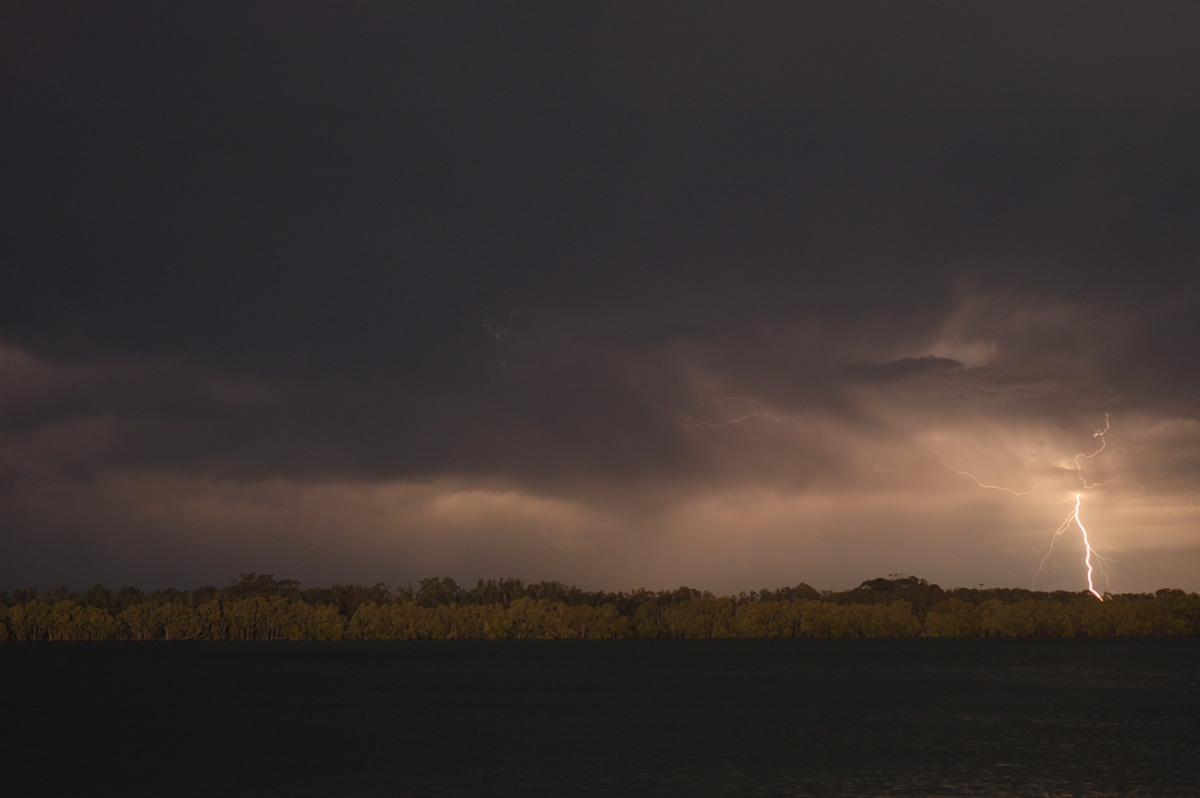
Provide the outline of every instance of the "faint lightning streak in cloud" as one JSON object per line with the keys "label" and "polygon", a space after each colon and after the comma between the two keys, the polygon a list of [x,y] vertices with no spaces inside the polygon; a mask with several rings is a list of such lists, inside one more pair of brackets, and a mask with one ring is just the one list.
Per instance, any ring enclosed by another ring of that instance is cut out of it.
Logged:
{"label": "faint lightning streak in cloud", "polygon": [[995,490],[1010,493],[1017,496],[1023,496],[1028,495],[1036,490],[1042,484],[1039,482],[1027,490],[1021,491],[1012,488],[984,483],[976,476],[968,472],[950,468],[953,472],[962,476],[966,476],[976,482],[982,488]]}
{"label": "faint lightning streak in cloud", "polygon": [[711,421],[707,421],[691,422],[689,416],[687,421],[684,422],[683,429],[687,430],[704,427],[705,428],[716,428],[738,424],[753,418],[762,418],[770,420],[782,420],[782,417],[773,415],[766,411],[757,411],[742,416],[717,422]]}
{"label": "faint lightning streak in cloud", "polygon": [[490,335],[497,340],[512,329],[512,327],[508,326],[497,329],[488,323],[484,322],[480,326],[487,330]]}
{"label": "faint lightning streak in cloud", "polygon": [[506,347],[500,338],[513,329],[511,325],[498,328],[494,327],[488,322],[482,322],[480,325],[495,342],[494,347],[495,354],[498,359],[498,366],[501,368],[507,368],[507,359],[505,353]]}
{"label": "faint lightning streak in cloud", "polygon": [[[738,424],[754,418],[761,418],[774,421],[781,421],[784,417],[773,414],[766,410],[755,410],[736,417],[718,420],[692,421],[692,416],[688,415],[683,424],[683,430],[689,430],[699,428],[718,428]],[[748,396],[728,396],[708,401],[706,405],[713,406],[720,405],[728,402],[739,401],[755,405],[759,403],[760,399]]]}

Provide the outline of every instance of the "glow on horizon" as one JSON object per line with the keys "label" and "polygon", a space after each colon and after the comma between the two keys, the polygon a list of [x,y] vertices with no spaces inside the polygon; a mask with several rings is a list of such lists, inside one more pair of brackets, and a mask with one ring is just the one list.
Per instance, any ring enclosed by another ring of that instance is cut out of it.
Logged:
{"label": "glow on horizon", "polygon": [[[1194,480],[1200,421],[1123,413],[1112,426],[1115,446],[1107,446],[1108,416],[1083,448],[1069,443],[1059,426],[1032,420],[1019,424],[970,402],[961,414],[929,400],[874,392],[845,398],[875,425],[817,407],[795,407],[750,393],[697,402],[688,437],[690,471],[645,473],[634,480],[567,467],[550,477],[515,472],[360,475],[278,471],[252,479],[240,476],[258,451],[232,452],[194,463],[109,462],[117,440],[190,441],[190,429],[152,423],[139,415],[61,412],[82,392],[115,397],[126,384],[162,388],[219,385],[219,402],[271,402],[273,386],[263,383],[232,383],[196,367],[150,360],[84,365],[49,361],[0,343],[0,363],[20,390],[5,399],[12,414],[53,409],[38,425],[6,431],[3,467],[28,477],[3,495],[7,518],[20,520],[19,535],[7,543],[27,561],[7,556],[7,582],[163,584],[167,581],[215,582],[246,568],[298,577],[309,583],[383,580],[404,583],[437,573],[467,580],[500,574],[623,589],[688,585],[729,592],[804,581],[822,589],[842,589],[881,573],[904,571],[946,584],[1027,582],[1051,535],[1081,535],[1092,595],[1111,593],[1104,580],[1121,578],[1120,592],[1177,586],[1196,591],[1197,497]],[[1055,588],[1083,590],[1074,548],[1062,573],[1037,577]],[[48,547],[86,553],[65,564],[44,553]],[[659,410],[676,433],[682,418],[674,406]],[[1083,494],[1090,492],[1087,519],[1083,519]]]}

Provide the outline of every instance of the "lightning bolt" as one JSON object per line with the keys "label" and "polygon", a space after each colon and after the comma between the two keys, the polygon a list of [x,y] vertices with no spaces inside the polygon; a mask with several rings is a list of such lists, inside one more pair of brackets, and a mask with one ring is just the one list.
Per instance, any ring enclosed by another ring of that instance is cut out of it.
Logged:
{"label": "lightning bolt", "polygon": [[[1103,569],[1103,564],[1107,561],[1097,553],[1090,543],[1089,534],[1080,517],[1081,494],[1076,492],[1074,509],[1055,531],[1052,539],[1050,548],[1043,558],[1035,575],[1035,579],[1044,569],[1047,563],[1052,558],[1054,542],[1073,526],[1079,528],[1084,546],[1084,565],[1086,573],[1088,591],[1099,600],[1104,601],[1103,597],[1097,590],[1094,583],[1094,576],[1096,569],[1103,573],[1107,582],[1107,575]],[[1093,566],[1093,558],[1097,564]]]}
{"label": "lightning bolt", "polygon": [[[1082,492],[1076,492],[1073,510],[1054,531],[1049,548],[1043,557],[1034,575],[1035,581],[1053,559],[1055,543],[1068,531],[1075,527],[1079,530],[1084,549],[1084,568],[1086,573],[1087,591],[1103,602],[1103,595],[1096,589],[1095,580],[1097,572],[1108,578],[1103,566],[1107,561],[1093,548],[1088,531],[1081,518]],[[1099,446],[1093,451],[1076,453],[1073,458],[1075,475],[1084,491],[1103,486],[1108,481],[1094,482],[1089,480],[1085,472],[1086,465],[1106,449],[1106,435],[1110,429],[1110,417],[1106,413],[1104,426],[1095,430],[1092,437],[1100,440]],[[1027,490],[1018,490],[1014,488],[986,483],[970,472],[949,468],[955,473],[973,480],[979,487],[1009,493],[1016,496],[1026,496],[1038,489],[1040,482]]]}
{"label": "lightning bolt", "polygon": [[[1034,575],[1035,580],[1045,568],[1054,553],[1054,545],[1061,536],[1073,527],[1079,529],[1084,549],[1084,562],[1088,591],[1100,601],[1104,600],[1102,594],[1095,588],[1095,571],[1103,574],[1107,583],[1107,574],[1103,567],[1106,560],[1097,553],[1091,544],[1089,533],[1080,516],[1082,493],[1076,491],[1073,510],[1055,530],[1049,547]],[[1073,459],[1076,475],[1084,490],[1096,488],[1106,484],[1108,480],[1101,482],[1089,482],[1085,474],[1083,461],[1090,461],[1106,449],[1106,435],[1110,429],[1109,415],[1105,413],[1105,423],[1103,428],[1097,428],[1092,435],[1100,440],[1099,448],[1090,453],[1077,453]]]}

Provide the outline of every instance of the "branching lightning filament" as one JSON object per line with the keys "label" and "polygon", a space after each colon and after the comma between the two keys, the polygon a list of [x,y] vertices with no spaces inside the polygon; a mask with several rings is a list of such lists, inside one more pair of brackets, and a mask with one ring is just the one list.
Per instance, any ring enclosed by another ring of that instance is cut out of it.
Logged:
{"label": "branching lightning filament", "polygon": [[1110,428],[1109,415],[1105,414],[1105,424],[1103,428],[1098,428],[1093,434],[1093,438],[1100,438],[1100,446],[1093,452],[1089,454],[1081,453],[1076,454],[1073,459],[1076,467],[1076,473],[1084,489],[1089,489],[1102,486],[1106,482],[1089,483],[1084,475],[1083,465],[1080,461],[1081,459],[1090,460],[1103,452],[1106,446],[1105,436]]}
{"label": "branching lightning filament", "polygon": [[1104,559],[1092,548],[1088,532],[1080,517],[1081,494],[1076,492],[1074,510],[1059,526],[1055,531],[1050,548],[1042,560],[1037,572],[1040,574],[1053,554],[1053,543],[1073,526],[1079,528],[1084,546],[1084,563],[1086,574],[1088,591],[1099,600],[1103,601],[1103,595],[1095,588],[1094,575],[1097,569],[1108,578],[1103,569]]}

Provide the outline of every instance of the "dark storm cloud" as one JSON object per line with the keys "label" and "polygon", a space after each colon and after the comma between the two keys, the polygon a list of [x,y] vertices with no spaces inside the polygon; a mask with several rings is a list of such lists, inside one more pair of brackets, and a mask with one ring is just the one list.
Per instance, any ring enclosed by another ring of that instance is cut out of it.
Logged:
{"label": "dark storm cloud", "polygon": [[[1194,143],[1200,130],[1200,13],[1188,3],[935,4],[592,4],[444,3],[385,5],[127,3],[97,8],[18,2],[3,13],[4,242],[0,300],[1,415],[6,485],[117,480],[130,517],[161,520],[138,503],[135,472],[188,506],[255,501],[212,485],[444,484],[438,480],[483,480],[422,497],[429,524],[468,525],[491,511],[520,523],[606,528],[599,506],[639,508],[643,540],[670,538],[695,495],[751,487],[853,489],[881,454],[922,463],[943,423],[1023,425],[1066,447],[1110,411],[1147,429],[1195,420],[1200,162]],[[24,504],[28,530],[54,526]],[[281,486],[261,501],[303,503]]]}
{"label": "dark storm cloud", "polygon": [[909,357],[882,363],[861,362],[851,365],[848,370],[850,376],[869,381],[889,382],[928,375],[945,374],[955,372],[961,369],[963,364],[956,360],[950,358],[928,357]]}

